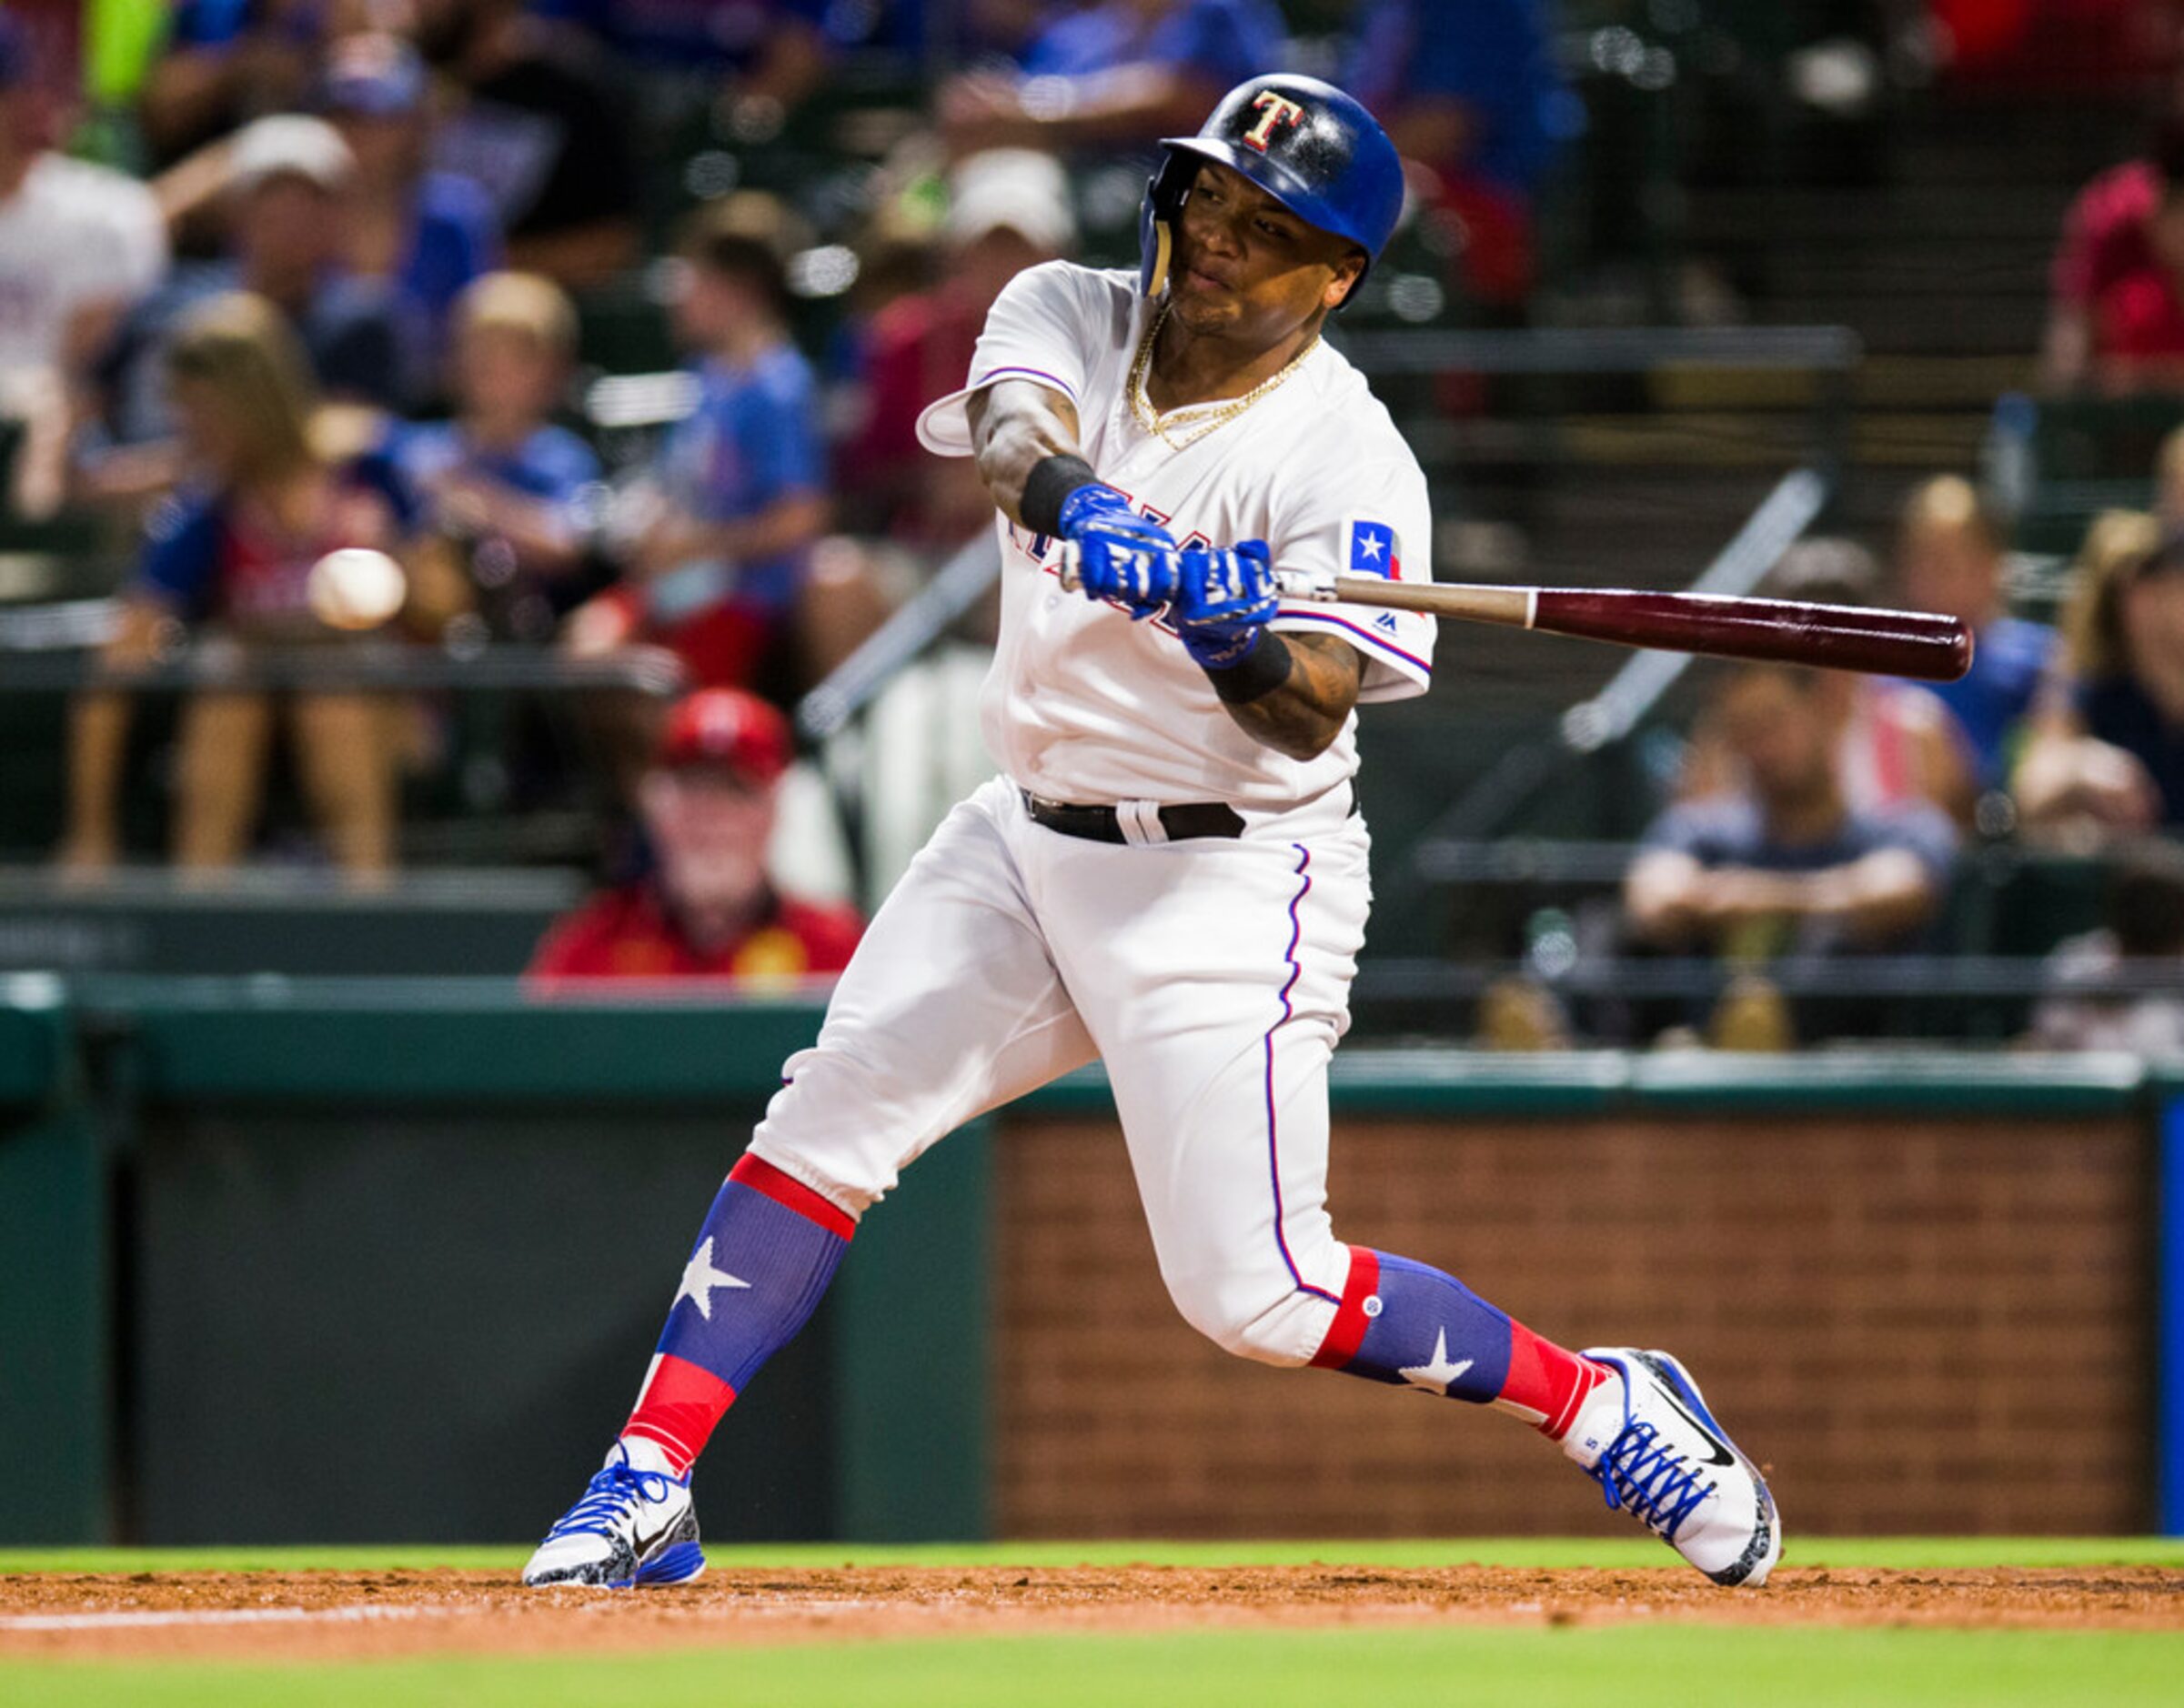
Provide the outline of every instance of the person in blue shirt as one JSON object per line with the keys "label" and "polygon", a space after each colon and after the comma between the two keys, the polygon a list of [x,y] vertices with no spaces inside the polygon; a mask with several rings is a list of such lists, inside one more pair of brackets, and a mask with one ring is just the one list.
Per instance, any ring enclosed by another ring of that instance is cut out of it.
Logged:
{"label": "person in blue shirt", "polygon": [[1556,68],[1546,0],[1360,0],[1352,44],[1340,82],[1379,116],[1404,156],[1436,175],[1441,209],[1462,226],[1462,282],[1473,298],[1494,304],[1517,304],[1530,292],[1536,272],[1534,213],[1541,185],[1559,146],[1582,126],[1582,110]]}
{"label": "person in blue shirt", "polygon": [[574,306],[558,286],[539,276],[498,272],[477,281],[465,291],[456,308],[450,380],[458,412],[452,421],[398,426],[387,447],[391,460],[423,499],[432,530],[465,547],[489,621],[513,638],[544,639],[559,615],[578,601],[567,591],[589,544],[589,520],[602,490],[599,461],[585,440],[549,418],[566,393],[579,331]]}
{"label": "person in blue shirt", "polygon": [[693,216],[679,248],[684,276],[673,308],[678,336],[697,353],[695,406],[669,433],[642,486],[619,502],[622,581],[570,618],[568,646],[581,656],[642,639],[670,647],[699,685],[747,686],[790,632],[800,597],[808,551],[827,526],[829,512],[813,371],[787,336],[787,285],[778,249],[756,230],[762,209],[747,197],[709,205]]}
{"label": "person in blue shirt", "polygon": [[1902,947],[1933,918],[1947,892],[1958,842],[1947,816],[1925,803],[1860,810],[1848,802],[1839,759],[1841,701],[1825,691],[1823,673],[1778,664],[1739,666],[1720,679],[1711,713],[1738,769],[1731,789],[1670,807],[1647,830],[1625,883],[1625,912],[1635,936],[1656,948],[1723,953],[1742,964],[1788,955]]}
{"label": "person in blue shirt", "polygon": [[2008,616],[2005,610],[2003,535],[1968,480],[1947,475],[1927,481],[1914,490],[1904,507],[1897,544],[1897,574],[1907,600],[1915,609],[1959,618],[1973,630],[1976,644],[1970,670],[1956,682],[1926,685],[1948,710],[1981,790],[2004,788],[2029,724],[2038,693],[2059,658],[2059,640],[2052,628]]}
{"label": "person in blue shirt", "polygon": [[973,70],[953,79],[940,91],[937,111],[942,136],[959,157],[993,147],[1136,150],[1153,136],[1194,132],[1203,114],[1230,87],[1283,64],[1284,33],[1281,15],[1270,0],[1102,0],[1097,4],[1062,13],[1032,35],[1020,52],[1014,75]]}
{"label": "person in blue shirt", "polygon": [[424,63],[406,42],[388,35],[357,35],[335,43],[327,64],[321,104],[357,162],[343,221],[350,268],[358,277],[387,280],[402,319],[403,392],[412,400],[436,397],[449,314],[465,286],[499,265],[501,238],[497,214],[484,188],[467,177],[428,167],[429,129]]}
{"label": "person in blue shirt", "polygon": [[[405,562],[412,598],[433,578],[415,547],[416,507],[384,459],[329,455],[305,351],[279,308],[264,298],[237,291],[203,301],[182,320],[164,358],[190,476],[154,514],[137,575],[124,593],[102,663],[121,671],[156,658],[175,624],[194,634],[216,633],[239,645],[333,646],[342,638],[313,605],[312,568],[331,550],[372,548]],[[394,866],[398,759],[384,701],[357,692],[302,691],[287,698],[285,718],[305,794],[337,863],[357,880],[376,881]],[[201,871],[232,866],[246,850],[257,819],[277,702],[267,692],[242,689],[196,692],[183,704],[171,842],[177,865]],[[120,853],[116,812],[131,708],[125,695],[103,690],[87,695],[73,709],[69,761],[69,827],[61,861],[81,874],[110,868]]]}

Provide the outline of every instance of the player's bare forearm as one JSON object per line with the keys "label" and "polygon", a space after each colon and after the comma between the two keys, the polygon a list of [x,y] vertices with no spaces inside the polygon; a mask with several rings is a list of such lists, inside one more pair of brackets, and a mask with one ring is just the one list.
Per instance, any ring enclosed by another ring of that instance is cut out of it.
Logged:
{"label": "player's bare forearm", "polygon": [[1700,924],[1700,903],[1705,889],[1705,870],[1694,858],[1676,849],[1654,849],[1640,853],[1625,876],[1623,904],[1633,933],[1644,941],[1660,947],[1676,947],[1687,941]]}
{"label": "player's bare forearm", "polygon": [[1063,393],[1031,380],[1004,379],[971,397],[967,404],[977,468],[996,505],[1014,524],[1022,525],[1022,505],[1027,478],[1038,464],[1052,456],[1081,456],[1078,418],[1073,406]]}
{"label": "player's bare forearm", "polygon": [[1847,864],[1814,875],[1812,911],[1836,916],[1853,940],[1871,944],[1884,942],[1918,926],[1932,913],[1939,899],[1937,889],[1923,863],[1907,849],[1884,848]]}
{"label": "player's bare forearm", "polygon": [[1337,738],[1355,704],[1362,681],[1363,664],[1359,654],[1347,643],[1332,636],[1267,632],[1260,638],[1259,648],[1280,648],[1286,658],[1286,674],[1278,685],[1247,700],[1223,700],[1231,718],[1253,738],[1294,759],[1308,761],[1324,751]]}

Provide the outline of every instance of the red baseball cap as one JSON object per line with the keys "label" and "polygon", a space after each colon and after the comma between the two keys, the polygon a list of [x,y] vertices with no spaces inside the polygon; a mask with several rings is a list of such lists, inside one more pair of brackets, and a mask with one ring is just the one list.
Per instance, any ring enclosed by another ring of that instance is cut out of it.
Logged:
{"label": "red baseball cap", "polygon": [[785,718],[769,703],[739,688],[710,688],[691,693],[676,703],[668,713],[655,750],[654,764],[667,769],[712,764],[730,769],[754,784],[770,785],[784,772],[794,756],[790,730]]}

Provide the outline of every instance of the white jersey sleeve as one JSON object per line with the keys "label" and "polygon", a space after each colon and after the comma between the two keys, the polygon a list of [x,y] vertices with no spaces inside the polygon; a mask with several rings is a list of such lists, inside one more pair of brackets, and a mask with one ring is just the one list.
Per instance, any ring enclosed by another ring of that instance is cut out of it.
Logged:
{"label": "white jersey sleeve", "polygon": [[[1426,482],[1414,459],[1406,453],[1361,465],[1335,456],[1324,457],[1287,488],[1277,488],[1273,504],[1275,566],[1323,579],[1335,574],[1374,575],[1416,582],[1431,580],[1432,519]],[[1436,620],[1424,615],[1350,604],[1284,600],[1271,626],[1277,630],[1335,634],[1354,644],[1366,664],[1359,698],[1363,702],[1399,699],[1425,692],[1431,682]]]}
{"label": "white jersey sleeve", "polygon": [[1027,268],[1010,281],[989,311],[964,387],[925,407],[917,425],[921,443],[938,456],[967,457],[972,448],[965,404],[973,394],[1003,378],[1025,378],[1065,394],[1081,409],[1085,393],[1089,363],[1095,349],[1112,344],[1117,335],[1115,296],[1101,274],[1058,260]]}

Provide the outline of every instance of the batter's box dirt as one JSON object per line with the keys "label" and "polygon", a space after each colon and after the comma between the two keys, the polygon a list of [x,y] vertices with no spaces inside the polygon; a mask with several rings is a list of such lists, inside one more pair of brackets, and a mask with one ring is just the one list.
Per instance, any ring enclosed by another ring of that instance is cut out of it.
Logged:
{"label": "batter's box dirt", "polygon": [[1717,1590],[1686,1570],[1632,1571],[1485,1568],[1384,1570],[1337,1567],[1014,1569],[939,1567],[719,1572],[677,1590],[526,1592],[498,1573],[456,1572],[28,1575],[0,1581],[0,1656],[343,1658],[429,1653],[492,1654],[1068,1630],[1134,1633],[1204,1626],[1687,1622],[1784,1624],[2184,1630],[2184,1571],[2154,1567],[1937,1571],[1782,1569],[1762,1592]]}

